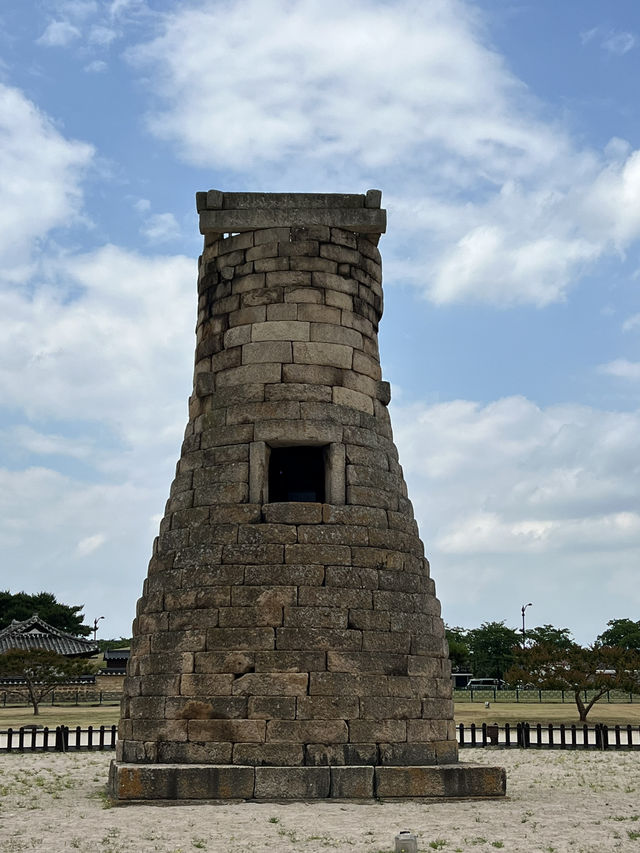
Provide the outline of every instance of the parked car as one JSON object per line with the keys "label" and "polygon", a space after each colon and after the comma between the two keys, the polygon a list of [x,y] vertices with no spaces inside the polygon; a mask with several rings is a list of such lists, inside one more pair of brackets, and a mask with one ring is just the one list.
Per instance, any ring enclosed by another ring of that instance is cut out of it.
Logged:
{"label": "parked car", "polygon": [[496,690],[504,689],[505,683],[503,680],[495,678],[471,678],[464,689],[471,690]]}

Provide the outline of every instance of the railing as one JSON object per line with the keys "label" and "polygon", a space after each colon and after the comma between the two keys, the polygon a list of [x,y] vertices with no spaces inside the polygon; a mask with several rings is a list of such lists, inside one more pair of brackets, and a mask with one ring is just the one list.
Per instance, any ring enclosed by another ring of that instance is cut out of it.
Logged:
{"label": "railing", "polygon": [[604,724],[597,724],[591,728],[586,724],[580,725],[544,725],[540,724],[532,725],[525,722],[512,726],[508,722],[503,726],[484,723],[480,726],[473,724],[467,727],[461,723],[458,727],[458,743],[461,748],[487,747],[510,748],[538,748],[619,750],[640,750],[640,726],[627,725],[610,727]]}
{"label": "railing", "polygon": [[48,751],[65,752],[71,750],[100,750],[115,749],[117,737],[117,725],[94,727],[90,726],[84,729],[79,726],[74,728],[62,725],[55,728],[31,726],[21,727],[17,729],[9,728],[5,731],[0,731],[0,752],[44,752]]}
{"label": "railing", "polygon": [[[489,701],[497,703],[575,703],[574,690],[550,690],[529,688],[513,689],[514,690],[489,688],[470,690],[457,688],[452,692],[455,703],[464,703]],[[604,703],[621,704],[636,703],[640,702],[640,695],[620,690],[611,690],[606,692],[599,701]],[[584,701],[588,702],[595,695],[595,691],[585,690],[580,692]]]}
{"label": "railing", "polygon": [[[46,704],[55,705],[73,705],[77,706],[88,704],[118,704],[122,697],[122,691],[107,691],[71,690],[67,688],[53,691],[46,699],[40,702],[41,707]],[[10,690],[0,691],[0,707],[31,707],[29,699]]]}
{"label": "railing", "polygon": [[[486,747],[509,748],[627,750],[640,750],[640,726],[627,726],[596,724],[593,728],[586,725],[532,725],[526,722],[511,726],[508,722],[503,726],[484,723],[480,726],[459,724],[457,729],[459,748],[479,748]],[[0,731],[0,752],[44,752],[49,751],[64,752],[72,750],[107,750],[116,748],[117,725],[103,726],[97,727],[75,727],[59,726],[55,728],[28,726]]]}

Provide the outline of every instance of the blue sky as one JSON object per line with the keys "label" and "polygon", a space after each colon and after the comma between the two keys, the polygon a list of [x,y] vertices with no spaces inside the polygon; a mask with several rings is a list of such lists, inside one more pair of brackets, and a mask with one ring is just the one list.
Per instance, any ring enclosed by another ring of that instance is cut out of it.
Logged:
{"label": "blue sky", "polygon": [[7,0],[0,9],[0,544],[3,589],[54,592],[66,603],[84,603],[87,622],[103,614],[102,636],[127,636],[186,424],[194,342],[196,258],[201,248],[193,197],[197,189],[354,192],[381,187],[390,225],[382,243],[386,299],[381,335],[383,373],[393,386],[392,419],[405,473],[447,623],[471,627],[496,619],[518,628],[521,605],[530,601],[529,623],[569,627],[580,642],[591,642],[611,618],[640,618],[640,512],[640,104],[640,14],[636,2],[481,0],[353,0],[206,0]]}

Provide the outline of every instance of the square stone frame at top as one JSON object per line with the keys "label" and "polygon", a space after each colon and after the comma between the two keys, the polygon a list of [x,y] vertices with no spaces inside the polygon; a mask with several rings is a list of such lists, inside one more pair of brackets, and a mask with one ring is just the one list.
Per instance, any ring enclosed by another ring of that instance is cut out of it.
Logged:
{"label": "square stone frame at top", "polygon": [[255,441],[250,443],[249,464],[249,503],[269,504],[269,464],[272,447],[314,446],[324,448],[325,503],[342,506],[346,503],[346,452],[344,444],[335,442],[327,442],[320,439],[297,442],[284,438],[267,441]]}

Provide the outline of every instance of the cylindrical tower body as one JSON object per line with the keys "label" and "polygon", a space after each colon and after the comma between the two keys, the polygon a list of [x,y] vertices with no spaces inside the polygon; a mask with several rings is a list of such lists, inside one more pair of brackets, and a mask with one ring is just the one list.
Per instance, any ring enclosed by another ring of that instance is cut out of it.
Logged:
{"label": "cylindrical tower body", "polygon": [[[386,225],[377,190],[363,195],[248,194],[211,192],[197,195],[205,247],[200,262],[195,378],[185,441],[140,600],[122,710],[118,756],[111,789],[120,798],[227,796],[246,797],[420,795],[405,769],[450,765],[457,760],[450,672],[443,623],[394,444],[388,411],[389,385],[381,380],[377,333],[382,310],[381,268],[377,242]],[[170,783],[165,764],[191,770]],[[465,776],[464,794],[488,792],[474,789]],[[146,783],[134,769],[144,765]]]}

